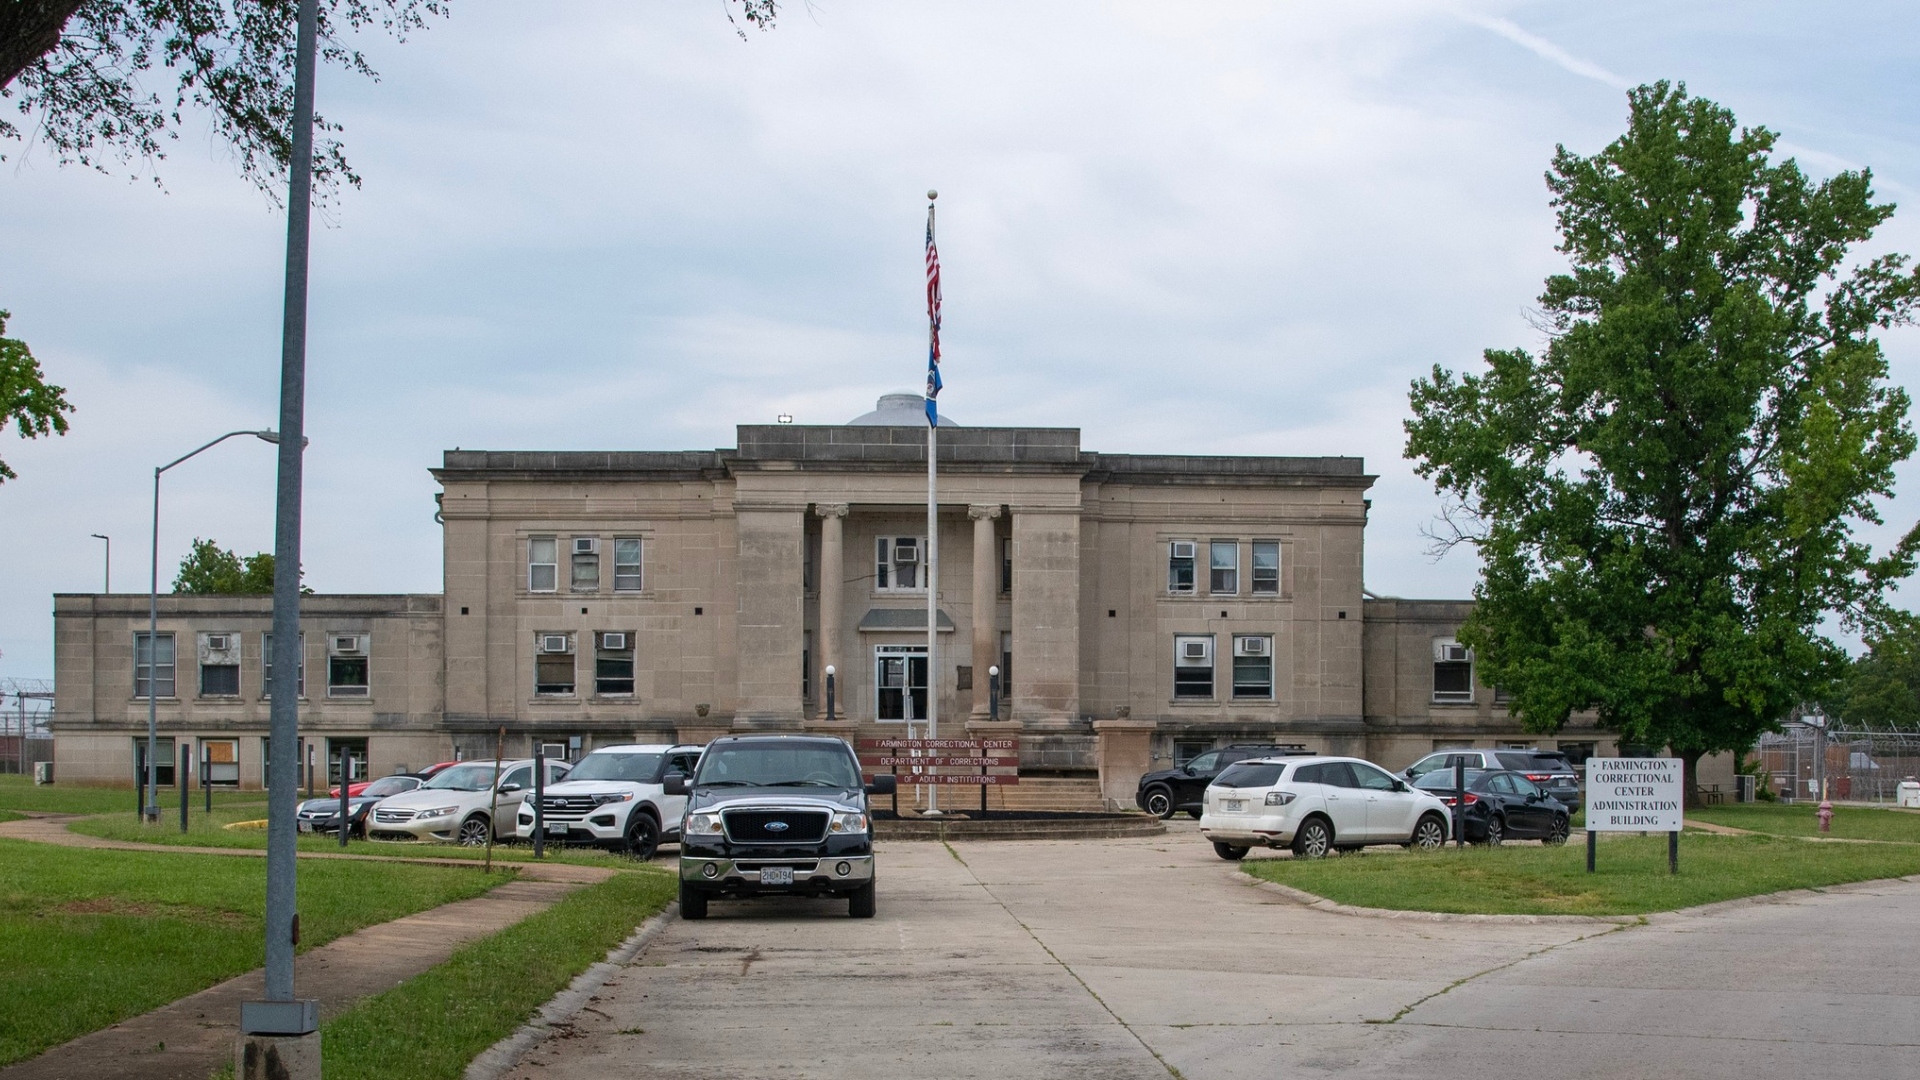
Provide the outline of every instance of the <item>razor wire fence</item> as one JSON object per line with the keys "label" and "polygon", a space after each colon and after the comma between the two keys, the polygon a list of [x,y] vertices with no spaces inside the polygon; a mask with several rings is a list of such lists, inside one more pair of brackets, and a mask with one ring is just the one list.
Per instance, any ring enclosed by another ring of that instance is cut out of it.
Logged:
{"label": "razor wire fence", "polygon": [[1827,797],[1839,802],[1895,803],[1900,783],[1920,779],[1920,729],[1851,729],[1792,722],[1778,732],[1762,735],[1756,750],[1762,771],[1772,791],[1784,801],[1819,801],[1821,780],[1825,780]]}

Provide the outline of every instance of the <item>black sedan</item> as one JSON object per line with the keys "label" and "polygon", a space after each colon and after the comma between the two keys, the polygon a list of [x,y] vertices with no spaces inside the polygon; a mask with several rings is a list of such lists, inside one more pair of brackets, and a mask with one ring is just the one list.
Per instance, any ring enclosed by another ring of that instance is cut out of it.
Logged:
{"label": "black sedan", "polygon": [[[1570,832],[1570,809],[1521,773],[1504,770],[1468,770],[1465,775],[1464,835],[1468,842],[1498,845],[1508,839],[1539,839],[1550,845],[1564,844]],[[1428,773],[1415,783],[1415,787],[1441,798],[1451,807],[1455,802],[1455,775],[1450,769]]]}
{"label": "black sedan", "polygon": [[[423,783],[419,777],[411,775],[394,775],[378,779],[365,786],[360,793],[348,797],[349,835],[366,836],[366,816],[372,806],[383,799],[415,790]],[[329,833],[337,831],[340,811],[340,798],[334,796],[303,801],[297,808],[297,828],[300,833]]]}

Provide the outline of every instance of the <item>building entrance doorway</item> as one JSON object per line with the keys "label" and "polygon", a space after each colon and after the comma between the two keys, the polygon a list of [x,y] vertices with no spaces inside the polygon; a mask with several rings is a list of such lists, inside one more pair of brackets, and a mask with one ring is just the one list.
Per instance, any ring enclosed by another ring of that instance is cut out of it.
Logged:
{"label": "building entrance doorway", "polygon": [[928,674],[927,651],[924,646],[879,645],[875,647],[875,683],[877,690],[876,719],[882,722],[906,722],[926,719],[928,707]]}

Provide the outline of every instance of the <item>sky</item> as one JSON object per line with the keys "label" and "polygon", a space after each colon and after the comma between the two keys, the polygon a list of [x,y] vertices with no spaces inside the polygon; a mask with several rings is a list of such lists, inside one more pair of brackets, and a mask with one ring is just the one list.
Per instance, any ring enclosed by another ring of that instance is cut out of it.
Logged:
{"label": "sky", "polygon": [[[942,411],[964,425],[1078,426],[1085,449],[1119,453],[1360,455],[1377,477],[1366,549],[1367,587],[1382,595],[1467,597],[1478,571],[1469,551],[1429,552],[1438,498],[1402,457],[1409,382],[1437,365],[1473,371],[1484,349],[1540,346],[1529,317],[1545,277],[1563,267],[1542,175],[1556,145],[1592,154],[1624,129],[1627,86],[1668,77],[1781,134],[1783,149],[1816,175],[1871,165],[1883,200],[1920,203],[1920,12],[1907,4],[1430,2],[1236,4],[859,0],[789,2],[773,32],[737,35],[719,0],[581,0],[563,5],[463,3],[405,43],[364,38],[379,82],[324,68],[317,93],[365,184],[332,204],[313,236],[304,544],[307,583],[323,592],[439,592],[442,562],[430,469],[446,449],[708,449],[732,445],[736,423],[841,423],[924,378],[923,193],[937,187],[945,291]],[[0,167],[0,307],[77,409],[68,436],[30,441],[0,432],[0,454],[21,476],[0,486],[0,676],[52,676],[52,593],[100,589],[108,534],[114,591],[146,590],[153,468],[226,431],[276,425],[285,219],[190,113],[164,161],[98,175],[13,143]],[[272,549],[273,450],[236,438],[165,474],[159,540],[162,588],[196,536],[248,553]],[[1873,539],[1884,541],[1920,517],[1920,466],[1909,465]],[[1920,329],[1884,335],[1896,382],[1920,388]],[[1886,224],[1870,250],[1920,252],[1920,205]]]}

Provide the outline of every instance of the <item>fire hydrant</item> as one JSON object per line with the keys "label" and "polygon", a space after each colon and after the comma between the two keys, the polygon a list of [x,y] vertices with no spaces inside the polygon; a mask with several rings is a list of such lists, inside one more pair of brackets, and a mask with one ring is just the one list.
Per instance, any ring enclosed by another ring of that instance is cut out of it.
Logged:
{"label": "fire hydrant", "polygon": [[1819,822],[1819,832],[1824,833],[1829,833],[1832,819],[1834,814],[1831,802],[1823,801],[1819,804],[1817,815]]}

